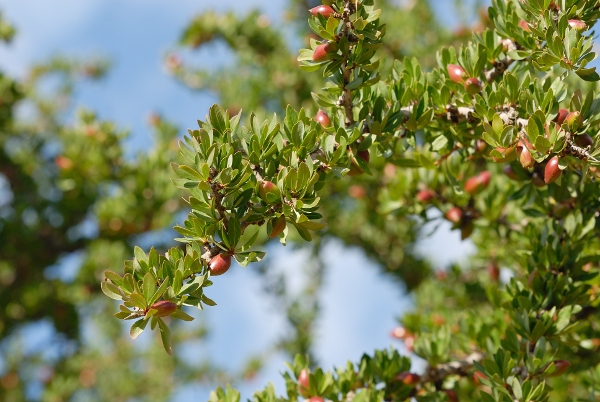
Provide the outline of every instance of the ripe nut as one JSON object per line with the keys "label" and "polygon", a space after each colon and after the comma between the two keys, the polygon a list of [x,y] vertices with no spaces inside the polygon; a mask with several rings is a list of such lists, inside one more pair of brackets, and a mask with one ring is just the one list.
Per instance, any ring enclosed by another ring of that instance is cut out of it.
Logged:
{"label": "ripe nut", "polygon": [[546,165],[544,173],[544,181],[546,184],[550,184],[558,179],[562,173],[559,167],[559,161],[558,156],[555,156],[550,159]]}
{"label": "ripe nut", "polygon": [[447,66],[447,70],[450,78],[453,82],[458,83],[464,83],[464,78],[466,74],[465,70],[460,66],[455,64],[448,64]]}
{"label": "ripe nut", "polygon": [[436,196],[436,192],[430,189],[425,189],[419,191],[416,196],[417,201],[422,204],[427,204],[431,202]]}
{"label": "ripe nut", "polygon": [[502,170],[503,170],[504,174],[510,178],[511,179],[517,181],[519,181],[519,177],[512,167],[509,165],[505,165]]}
{"label": "ripe nut", "polygon": [[[363,174],[364,172],[358,165],[358,164],[353,161],[352,160],[350,167],[350,171],[348,172],[348,176],[354,177]],[[370,160],[370,155],[368,150],[364,150],[360,151],[357,151],[356,156],[356,158],[360,158],[364,161],[368,163]]]}
{"label": "ripe nut", "polygon": [[554,377],[559,376],[565,373],[570,366],[572,364],[568,361],[564,360],[556,360],[553,362],[555,366],[555,371],[548,375],[550,377]]}
{"label": "ripe nut", "polygon": [[163,317],[171,315],[177,308],[177,304],[173,302],[165,300],[161,300],[154,303],[150,308],[150,309],[154,309],[158,311],[154,314],[154,317]]}
{"label": "ripe nut", "polygon": [[454,207],[447,211],[445,215],[446,219],[453,223],[453,224],[457,225],[461,222],[463,215],[463,213],[461,209],[457,207]]}
{"label": "ripe nut", "polygon": [[466,192],[472,195],[476,194],[480,192],[488,186],[491,178],[491,173],[488,171],[484,171],[475,176],[470,178],[465,182],[464,188]]}
{"label": "ripe nut", "polygon": [[579,32],[583,32],[587,30],[587,26],[584,21],[573,19],[569,20],[568,21],[569,26]]}
{"label": "ripe nut", "polygon": [[309,11],[313,16],[317,16],[319,14],[326,18],[327,19],[328,18],[336,12],[329,6],[324,5],[320,5],[309,10]]}
{"label": "ripe nut", "polygon": [[401,382],[406,385],[413,386],[419,383],[421,379],[421,377],[417,374],[412,373],[408,372],[402,372],[395,376],[395,380]]}
{"label": "ripe nut", "polygon": [[281,194],[279,189],[273,182],[265,180],[259,183],[259,195],[266,203],[271,204],[275,204],[280,202]]}
{"label": "ripe nut", "polygon": [[306,369],[302,369],[298,377],[298,390],[301,395],[305,397],[308,397],[309,387],[309,371]]}
{"label": "ripe nut", "polygon": [[487,267],[486,269],[491,280],[492,279],[496,283],[499,279],[500,274],[500,270],[497,264],[495,263],[490,263]]}
{"label": "ripe nut", "polygon": [[580,128],[583,122],[583,118],[578,110],[573,112],[569,113],[566,118],[565,121],[570,131],[573,132]]}
{"label": "ripe nut", "polygon": [[470,78],[469,78],[465,81],[464,86],[466,90],[469,94],[474,95],[480,93],[482,89],[482,84],[478,78],[472,77]]}
{"label": "ripe nut", "polygon": [[224,274],[230,268],[231,264],[231,255],[222,253],[213,257],[210,262],[209,265],[211,276],[216,276]]}
{"label": "ripe nut", "polygon": [[395,338],[403,340],[413,336],[413,334],[405,328],[400,326],[391,331],[391,336]]}
{"label": "ripe nut", "polygon": [[327,114],[321,110],[319,110],[316,115],[314,120],[321,124],[322,127],[327,128],[331,126],[331,122]]}
{"label": "ripe nut", "polygon": [[560,125],[562,125],[569,113],[568,109],[562,108],[561,107],[558,111],[558,113],[554,120],[554,121]]}
{"label": "ripe nut", "polygon": [[283,231],[286,227],[286,223],[285,214],[284,216],[283,214],[278,217],[273,218],[271,221],[271,231],[269,235],[270,238],[274,238],[279,236]]}
{"label": "ripe nut", "polygon": [[357,199],[361,199],[365,197],[367,193],[364,187],[359,185],[353,185],[348,188],[348,194],[353,198]]}
{"label": "ripe nut", "polygon": [[534,166],[535,162],[528,148],[528,147],[524,141],[519,141],[518,146],[517,144],[516,150],[521,164],[526,170]]}
{"label": "ripe nut", "polygon": [[449,402],[459,402],[458,396],[455,390],[444,390],[442,391],[446,394],[447,400]]}
{"label": "ripe nut", "polygon": [[319,62],[324,60],[329,53],[333,51],[333,45],[330,43],[326,42],[321,44],[316,47],[313,54],[313,58],[312,58],[314,62]]}
{"label": "ripe nut", "polygon": [[409,352],[413,352],[414,348],[414,344],[416,339],[414,335],[411,336],[404,339],[404,344],[405,346]]}
{"label": "ripe nut", "polygon": [[535,171],[532,175],[532,184],[535,186],[540,188],[545,186],[546,184],[540,173],[536,172]]}
{"label": "ripe nut", "polygon": [[314,396],[307,400],[307,402],[325,402],[325,401],[322,397]]}
{"label": "ripe nut", "polygon": [[583,148],[585,148],[589,146],[593,146],[593,139],[590,135],[586,134],[580,134],[582,135],[577,135],[574,139],[575,144]]}
{"label": "ripe nut", "polygon": [[73,161],[70,158],[60,155],[55,158],[55,163],[58,168],[62,170],[68,170],[72,169],[74,165]]}
{"label": "ripe nut", "polygon": [[529,32],[530,32],[530,28],[528,23],[526,21],[522,20],[520,20],[519,25],[524,31]]}
{"label": "ripe nut", "polygon": [[487,377],[484,373],[480,371],[476,371],[473,375],[473,379],[476,384],[480,384],[481,383],[481,379],[487,379]]}
{"label": "ripe nut", "polygon": [[466,239],[471,235],[474,230],[474,225],[471,219],[467,219],[462,224],[460,228],[461,234],[461,240],[465,240]]}

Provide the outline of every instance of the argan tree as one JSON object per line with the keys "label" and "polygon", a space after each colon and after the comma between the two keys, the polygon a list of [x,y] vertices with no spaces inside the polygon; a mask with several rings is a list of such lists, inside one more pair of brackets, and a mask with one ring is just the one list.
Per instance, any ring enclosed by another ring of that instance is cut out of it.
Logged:
{"label": "argan tree", "polygon": [[[310,29],[316,36],[299,55],[300,68],[307,73],[323,72],[322,88],[311,94],[315,104],[298,109],[288,104],[283,115],[262,120],[251,112],[243,126],[240,113],[232,114],[216,104],[179,145],[186,162],[172,164],[175,186],[188,191],[189,217],[177,228],[185,247],[175,247],[163,254],[136,248],[134,259],[126,262],[123,276],[107,270],[102,286],[107,296],[124,301],[116,317],[134,320],[130,335],[135,338],[148,326],[159,329],[166,351],[171,352],[170,331],[163,317],[188,320],[184,306],[211,306],[210,286],[214,280],[224,280],[234,260],[243,266],[259,261],[266,255],[256,247],[260,235],[285,241],[292,232],[310,243],[314,232],[338,223],[321,212],[334,182],[368,174],[377,178],[382,189],[372,203],[378,213],[397,220],[399,216],[420,215],[426,222],[436,209],[466,238],[471,238],[478,250],[472,265],[487,267],[485,278],[475,269],[455,269],[422,281],[416,289],[417,310],[404,316],[394,333],[429,364],[423,374],[410,373],[411,359],[393,350],[379,351],[331,372],[309,367],[309,362],[299,355],[285,375],[287,387],[284,396],[277,396],[272,386],[255,394],[254,401],[297,400],[300,396],[311,401],[447,400],[522,401],[548,401],[552,392],[578,400],[598,396],[600,375],[598,347],[598,231],[595,218],[598,212],[596,129],[600,107],[593,85],[600,78],[590,63],[594,58],[591,28],[598,18],[600,3],[594,0],[494,1],[488,11],[489,25],[461,47],[442,47],[436,54],[437,67],[424,70],[416,58],[393,59],[377,55],[386,40],[387,26],[380,21],[381,10],[368,0],[360,1],[330,1],[311,9]],[[213,392],[211,400],[237,400],[240,396],[230,387]],[[188,30],[184,39],[201,43],[206,32],[200,23]],[[499,268],[508,268],[511,279],[500,283]]]}

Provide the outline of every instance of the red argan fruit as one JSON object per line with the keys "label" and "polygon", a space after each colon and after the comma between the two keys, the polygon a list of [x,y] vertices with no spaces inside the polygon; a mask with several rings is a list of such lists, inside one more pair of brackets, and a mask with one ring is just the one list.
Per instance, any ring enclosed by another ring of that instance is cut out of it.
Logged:
{"label": "red argan fruit", "polygon": [[554,120],[554,121],[560,125],[562,125],[569,113],[568,109],[562,108],[561,107],[558,111],[558,113]]}
{"label": "red argan fruit", "polygon": [[306,401],[309,402],[325,402],[325,400],[321,397],[317,396],[313,396]]}
{"label": "red argan fruit", "polygon": [[209,268],[210,270],[211,276],[216,276],[224,274],[230,268],[231,264],[231,255],[223,253],[221,253],[212,258],[209,264]]}
{"label": "red argan fruit", "polygon": [[478,78],[472,77],[470,78],[469,78],[465,81],[464,86],[466,90],[469,94],[474,95],[480,93],[482,89],[482,84],[481,82]]}
{"label": "red argan fruit", "polygon": [[298,377],[298,390],[301,395],[305,397],[308,397],[309,387],[309,371],[306,369],[302,369]]}
{"label": "red argan fruit", "polygon": [[480,384],[481,383],[481,379],[487,379],[487,377],[484,373],[480,371],[476,371],[473,375],[473,379],[476,384]]}
{"label": "red argan fruit", "polygon": [[488,171],[484,171],[475,176],[470,178],[465,182],[464,188],[466,192],[472,195],[476,194],[480,192],[488,186],[491,178],[491,173]]}
{"label": "red argan fruit", "polygon": [[574,140],[575,144],[581,147],[585,148],[589,146],[591,147],[594,143],[593,140],[591,136],[587,134],[583,134],[581,135],[577,135]]}
{"label": "red argan fruit", "polygon": [[395,380],[401,382],[406,385],[413,386],[417,384],[421,381],[421,377],[417,374],[408,372],[402,372],[395,376]]}
{"label": "red argan fruit", "polygon": [[555,156],[550,159],[546,165],[544,173],[544,183],[549,184],[557,180],[561,176],[561,171],[559,167],[559,161],[558,156]]}
{"label": "red argan fruit", "polygon": [[405,338],[404,340],[404,344],[407,349],[409,352],[413,352],[414,348],[414,344],[416,339],[417,338],[413,335],[410,336]]}
{"label": "red argan fruit", "polygon": [[327,114],[321,110],[319,110],[316,115],[314,120],[321,124],[322,127],[327,128],[331,126],[331,122]]}
{"label": "red argan fruit", "polygon": [[530,28],[528,23],[526,21],[522,20],[520,20],[519,25],[524,31],[529,32],[530,32]]}
{"label": "red argan fruit", "polygon": [[285,215],[284,216],[283,214],[278,217],[273,218],[271,221],[271,232],[269,235],[270,238],[274,238],[279,236],[282,233],[286,226],[286,222]]}
{"label": "red argan fruit", "polygon": [[572,132],[575,131],[580,128],[583,122],[583,119],[579,111],[576,111],[569,113],[566,118],[565,121],[568,127]]}
{"label": "red argan fruit", "polygon": [[584,21],[573,19],[567,21],[570,27],[580,32],[586,31],[587,30],[587,26]]}
{"label": "red argan fruit", "polygon": [[70,158],[60,155],[55,158],[55,163],[58,168],[62,170],[68,170],[72,169],[74,165],[73,161]]}
{"label": "red argan fruit", "polygon": [[445,216],[447,220],[448,220],[454,224],[458,224],[460,223],[462,219],[463,213],[461,209],[457,207],[452,208],[446,212]]}
{"label": "red argan fruit", "polygon": [[262,199],[269,204],[274,204],[279,202],[281,197],[281,193],[279,189],[273,182],[265,180],[259,183],[259,194]]}
{"label": "red argan fruit", "polygon": [[466,74],[465,70],[460,66],[455,64],[447,64],[447,69],[450,79],[456,83],[462,83],[464,82],[464,78]]}
{"label": "red argan fruit", "polygon": [[314,16],[318,16],[316,15],[320,14],[327,19],[328,18],[336,12],[329,6],[324,5],[320,5],[309,10],[309,12]]}
{"label": "red argan fruit", "polygon": [[455,390],[444,390],[442,391],[446,394],[448,402],[459,402],[458,396]]}
{"label": "red argan fruit", "polygon": [[528,148],[524,142],[520,140],[516,148],[516,151],[518,155],[520,163],[526,169],[528,169],[534,166],[535,162]]}
{"label": "red argan fruit", "polygon": [[553,362],[555,366],[555,371],[547,376],[551,377],[554,377],[559,376],[565,373],[570,366],[572,364],[568,361],[564,360],[556,360]]}
{"label": "red argan fruit", "polygon": [[[352,162],[351,161],[350,170],[347,175],[353,177],[363,174],[364,172],[356,163]],[[370,160],[370,155],[368,150],[361,150],[363,151],[358,151],[356,154],[356,158],[360,158],[366,162],[368,163]]]}
{"label": "red argan fruit", "polygon": [[405,328],[400,326],[391,331],[391,336],[395,338],[403,340],[409,337],[413,337],[413,334]]}
{"label": "red argan fruit", "polygon": [[495,263],[490,263],[487,267],[486,269],[491,280],[492,279],[496,283],[499,279],[500,274],[500,270],[497,264]]}
{"label": "red argan fruit", "polygon": [[154,314],[154,317],[163,317],[171,315],[177,308],[177,304],[173,302],[165,300],[161,300],[154,303],[150,308],[150,309],[154,309],[158,311]]}
{"label": "red argan fruit", "polygon": [[361,199],[365,197],[367,193],[364,187],[359,185],[353,185],[348,188],[348,194],[353,198],[357,199]]}
{"label": "red argan fruit", "polygon": [[313,58],[312,58],[314,62],[318,62],[323,61],[326,57],[332,50],[332,46],[330,43],[326,42],[321,44],[316,47],[313,54]]}
{"label": "red argan fruit", "polygon": [[510,165],[505,165],[502,170],[503,170],[504,174],[510,178],[511,179],[517,181],[519,180],[519,178],[517,174],[514,170]]}
{"label": "red argan fruit", "polygon": [[422,204],[427,204],[433,200],[436,196],[436,192],[430,189],[425,189],[420,191],[419,191],[416,196],[417,201]]}

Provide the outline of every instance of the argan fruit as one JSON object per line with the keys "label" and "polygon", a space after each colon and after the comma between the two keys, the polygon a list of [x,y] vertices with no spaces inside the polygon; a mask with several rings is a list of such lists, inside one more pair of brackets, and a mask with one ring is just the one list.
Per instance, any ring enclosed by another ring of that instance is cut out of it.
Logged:
{"label": "argan fruit", "polygon": [[481,379],[487,379],[487,377],[484,373],[480,371],[476,371],[473,375],[473,379],[476,384],[481,384]]}
{"label": "argan fruit", "polygon": [[416,196],[417,201],[422,204],[427,204],[431,202],[436,196],[437,195],[434,190],[429,189],[425,189],[419,191]]}
{"label": "argan fruit", "polygon": [[446,394],[448,402],[459,402],[458,396],[455,390],[444,390],[442,391]]}
{"label": "argan fruit", "polygon": [[327,114],[321,110],[319,110],[316,115],[314,120],[321,124],[322,127],[327,128],[331,126],[331,122]]}
{"label": "argan fruit", "polygon": [[154,317],[163,317],[171,315],[176,309],[177,311],[177,304],[173,302],[165,300],[161,300],[154,303],[150,308],[151,309],[157,310],[157,311],[154,315]]}
{"label": "argan fruit", "polygon": [[491,279],[495,282],[499,281],[500,274],[500,270],[497,264],[495,263],[490,263],[487,267],[486,269],[490,278]]}
{"label": "argan fruit", "polygon": [[271,181],[266,180],[259,183],[259,195],[266,203],[271,204],[275,204],[280,202],[281,197],[281,193],[278,187]]}
{"label": "argan fruit", "polygon": [[401,382],[406,385],[413,386],[417,384],[421,381],[421,377],[417,374],[408,372],[402,372],[395,376],[395,380]]}
{"label": "argan fruit", "polygon": [[320,14],[327,19],[328,18],[336,12],[329,6],[324,5],[320,5],[309,10],[309,12],[314,16],[318,16],[316,15]]}
{"label": "argan fruit", "polygon": [[309,387],[309,371],[306,369],[302,369],[298,377],[298,390],[300,394],[304,397],[308,397]]}
{"label": "argan fruit", "polygon": [[505,156],[499,157],[493,156],[492,159],[494,162],[499,163],[509,162],[513,160],[517,157],[516,148],[515,146],[512,146],[508,148],[499,147],[495,148],[495,150],[503,154]]}
{"label": "argan fruit", "polygon": [[313,56],[312,58],[314,62],[319,62],[324,60],[327,56],[333,49],[333,47],[330,43],[326,42],[328,43],[323,43],[317,46],[314,51]]}
{"label": "argan fruit", "polygon": [[475,176],[470,178],[465,182],[464,189],[466,192],[472,195],[476,194],[480,192],[488,186],[491,178],[491,173],[488,171],[484,171]]}
{"label": "argan fruit", "polygon": [[466,74],[465,70],[460,66],[455,64],[448,64],[447,66],[447,70],[450,78],[453,82],[458,83],[464,83],[464,78]]}
{"label": "argan fruit", "polygon": [[313,396],[306,401],[309,402],[325,402],[325,400],[321,397],[317,396]]}
{"label": "argan fruit", "polygon": [[394,338],[403,340],[409,337],[413,336],[413,335],[410,331],[403,327],[399,326],[392,330],[391,335]]}
{"label": "argan fruit", "polygon": [[231,255],[225,253],[221,253],[213,257],[210,262],[209,265],[211,276],[218,276],[224,274],[230,268],[231,264]]}
{"label": "argan fruit", "polygon": [[550,184],[558,179],[562,173],[559,167],[559,161],[558,156],[555,156],[550,159],[546,165],[544,173],[544,181],[546,184]]}
{"label": "argan fruit", "polygon": [[482,84],[480,80],[478,78],[472,77],[470,78],[469,78],[465,81],[464,86],[467,92],[472,95],[475,95],[481,92],[482,88]]}
{"label": "argan fruit", "polygon": [[593,146],[593,139],[590,135],[586,134],[583,134],[575,136],[574,140],[575,144],[579,146],[580,147],[585,148],[589,146]]}
{"label": "argan fruit", "polygon": [[519,25],[524,31],[529,32],[531,31],[529,25],[526,21],[522,20],[520,20]]}
{"label": "argan fruit", "polygon": [[519,160],[524,169],[528,169],[534,166],[535,162],[528,148],[523,141],[519,141],[518,146],[517,144],[516,151],[518,155],[519,159]]}
{"label": "argan fruit", "polygon": [[[365,172],[353,161],[352,160],[350,167],[350,171],[348,172],[348,176],[354,177],[362,174]],[[370,155],[368,150],[361,150],[363,151],[358,151],[356,154],[356,158],[360,158],[364,161],[368,163],[370,160]]]}
{"label": "argan fruit", "polygon": [[569,361],[565,360],[556,360],[553,362],[555,366],[555,371],[547,376],[551,377],[554,377],[559,376],[563,374],[567,371],[571,364]]}
{"label": "argan fruit", "polygon": [[565,121],[570,131],[573,132],[580,128],[583,122],[583,117],[582,117],[580,112],[578,111],[574,111],[570,113],[566,117]]}
{"label": "argan fruit", "polygon": [[462,219],[463,215],[463,213],[461,209],[457,207],[454,207],[447,211],[445,215],[446,219],[456,225],[460,223]]}
{"label": "argan fruit", "polygon": [[284,216],[283,214],[278,217],[273,218],[271,221],[271,232],[269,235],[270,238],[274,238],[279,236],[282,233],[286,226],[286,222],[285,215]]}
{"label": "argan fruit", "polygon": [[554,120],[554,121],[560,125],[562,125],[569,113],[568,109],[562,108],[561,107],[558,111],[558,113]]}
{"label": "argan fruit", "polygon": [[62,170],[68,170],[73,169],[74,165],[73,161],[70,158],[60,155],[55,158],[55,163],[58,168]]}
{"label": "argan fruit", "polygon": [[584,22],[580,20],[572,19],[567,21],[570,27],[580,32],[583,32],[587,30],[587,26],[585,22]]}

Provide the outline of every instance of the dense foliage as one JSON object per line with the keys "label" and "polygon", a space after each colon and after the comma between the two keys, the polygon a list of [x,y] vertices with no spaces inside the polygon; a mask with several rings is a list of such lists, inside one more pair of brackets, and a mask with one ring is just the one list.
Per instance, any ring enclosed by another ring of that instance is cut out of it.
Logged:
{"label": "dense foliage", "polygon": [[[165,350],[173,354],[172,334],[182,337],[190,306],[213,306],[210,284],[225,279],[232,264],[256,266],[268,290],[279,298],[294,331],[279,346],[296,357],[285,374],[286,390],[281,396],[270,386],[254,394],[254,401],[308,401],[455,400],[513,401],[594,400],[600,396],[600,333],[598,305],[598,211],[600,196],[597,186],[599,103],[593,50],[593,27],[600,13],[599,0],[494,0],[470,37],[440,33],[427,4],[337,0],[322,5],[291,1],[294,16],[311,8],[306,45],[294,62],[281,36],[262,15],[202,15],[193,20],[182,35],[182,45],[196,47],[222,38],[239,56],[233,81],[228,71],[213,73],[189,67],[174,54],[165,60],[172,74],[190,87],[217,89],[224,107],[215,105],[175,149],[176,130],[158,116],[153,122],[157,134],[156,149],[130,162],[121,156],[122,131],[84,111],[75,126],[65,126],[56,118],[58,103],[45,100],[36,93],[36,79],[47,73],[64,74],[63,95],[68,96],[74,73],[101,74],[103,65],[74,65],[58,60],[32,70],[30,82],[17,82],[3,76],[0,166],[14,196],[0,218],[2,324],[6,340],[23,322],[51,317],[57,330],[75,340],[79,335],[75,305],[87,301],[105,311],[114,305],[97,296],[97,275],[109,265],[101,284],[104,294],[122,302],[117,318],[133,321],[129,332],[133,339],[148,327],[159,331]],[[315,242],[314,258],[318,261],[322,236],[333,236],[360,247],[414,292],[416,309],[403,316],[393,335],[428,363],[425,372],[411,373],[411,359],[395,350],[378,351],[330,372],[315,366],[310,356],[312,322],[318,311],[318,290],[325,266],[316,264],[305,292],[293,300],[271,275],[262,250],[269,237],[296,244]],[[49,401],[75,397],[82,387],[93,387],[92,398],[109,399],[146,395],[165,399],[171,388],[191,377],[217,373],[215,367],[188,368],[178,359],[149,349],[142,358],[158,372],[136,370],[130,366],[110,367],[120,353],[135,356],[121,337],[119,321],[106,315],[99,318],[109,339],[118,340],[108,351],[81,346],[55,363],[44,394]],[[447,219],[478,251],[467,264],[434,273],[411,249],[423,222]],[[164,226],[181,209],[189,214],[176,228],[182,237],[166,252],[166,243],[144,252],[131,236]],[[74,283],[47,282],[42,271],[63,253],[83,249],[87,258]],[[11,350],[12,369],[1,379],[5,398],[20,399],[19,367],[36,367],[35,358]],[[34,124],[13,119],[14,104],[32,101],[41,116]],[[228,385],[213,392],[211,401],[238,401],[240,395]],[[100,233],[87,236],[82,225],[93,218]],[[134,257],[119,271],[119,260],[130,251]],[[43,247],[35,259],[19,250]],[[182,371],[165,381],[155,381],[171,369]],[[59,144],[60,153],[52,153],[49,144]],[[119,384],[118,376],[135,379]]]}

